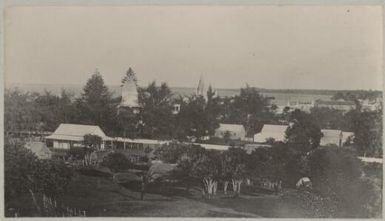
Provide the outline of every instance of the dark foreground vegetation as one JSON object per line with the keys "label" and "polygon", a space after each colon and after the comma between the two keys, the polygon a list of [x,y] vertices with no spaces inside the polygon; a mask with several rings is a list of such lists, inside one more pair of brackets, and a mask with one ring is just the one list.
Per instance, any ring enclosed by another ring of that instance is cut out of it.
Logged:
{"label": "dark foreground vegetation", "polygon": [[[73,168],[59,161],[39,160],[28,150],[18,144],[6,144],[5,149],[5,210],[7,216],[51,216],[189,216],[272,217],[315,217],[354,218],[381,217],[382,206],[381,202],[382,180],[381,168],[375,164],[364,164],[352,153],[346,150],[331,147],[313,150],[306,156],[289,146],[275,145],[270,149],[259,149],[250,155],[238,148],[231,148],[226,152],[209,151],[197,146],[182,145],[176,154],[170,146],[165,146],[156,155],[158,159],[176,160],[175,164],[149,162],[148,166],[140,169],[132,164],[114,164],[112,159],[123,158],[125,156],[113,153],[101,165]],[[310,176],[312,181],[312,188],[297,188],[295,183],[301,176]],[[261,184],[263,180],[282,181],[282,188],[266,188]],[[46,198],[55,203],[44,203]]]}

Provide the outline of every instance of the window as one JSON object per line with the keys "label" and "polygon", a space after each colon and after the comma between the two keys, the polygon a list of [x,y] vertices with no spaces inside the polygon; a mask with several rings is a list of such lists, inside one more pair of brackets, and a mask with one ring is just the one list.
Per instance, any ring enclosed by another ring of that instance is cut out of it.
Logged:
{"label": "window", "polygon": [[174,114],[178,114],[180,111],[180,104],[174,104],[172,113]]}

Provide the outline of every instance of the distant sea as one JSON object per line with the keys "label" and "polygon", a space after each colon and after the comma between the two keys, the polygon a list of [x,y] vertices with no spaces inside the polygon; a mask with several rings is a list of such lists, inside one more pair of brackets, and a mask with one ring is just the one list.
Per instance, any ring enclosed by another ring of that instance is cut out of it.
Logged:
{"label": "distant sea", "polygon": [[[313,90],[291,89],[272,89],[256,88],[263,96],[274,98],[273,101],[276,105],[286,105],[290,101],[310,101],[319,99],[326,100],[330,100],[333,95],[338,91],[334,90]],[[6,86],[7,89],[17,89],[24,92],[34,92],[43,93],[44,91],[48,91],[55,95],[59,95],[63,89],[73,94],[77,97],[81,95],[83,89],[83,85],[71,84],[11,84]],[[190,95],[195,93],[195,88],[183,87],[171,87],[172,92],[176,96],[183,96]],[[216,90],[218,95],[224,97],[228,97],[237,95],[240,93],[240,89],[228,89],[218,88]],[[121,90],[119,85],[108,85],[108,87],[114,96],[119,96]]]}

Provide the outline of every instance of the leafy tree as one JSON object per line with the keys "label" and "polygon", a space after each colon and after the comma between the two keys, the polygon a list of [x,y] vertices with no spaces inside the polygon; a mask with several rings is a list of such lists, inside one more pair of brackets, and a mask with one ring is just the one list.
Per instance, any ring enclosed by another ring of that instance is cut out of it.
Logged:
{"label": "leafy tree", "polygon": [[225,98],[223,101],[223,111],[222,116],[224,122],[226,123],[241,124],[245,126],[248,135],[253,135],[261,130],[263,124],[267,123],[271,123],[275,121],[274,117],[274,113],[270,111],[269,105],[269,101],[264,96],[260,95],[256,89],[248,86],[244,87],[246,88],[241,88],[240,95],[232,98]]}
{"label": "leafy tree", "polygon": [[62,196],[66,193],[67,189],[73,175],[72,171],[65,165],[63,161],[47,160],[40,160],[35,171],[34,175],[37,179],[36,188],[38,191],[43,193],[47,196],[55,199]]}
{"label": "leafy tree", "polygon": [[185,150],[183,154],[181,155],[180,156],[177,162],[177,170],[175,170],[173,176],[177,179],[185,183],[186,185],[186,191],[188,192],[190,188],[191,185],[194,184],[197,179],[197,177],[193,174],[196,165],[199,161],[206,153],[206,149],[200,146],[196,145],[185,145],[183,149]]}
{"label": "leafy tree", "polygon": [[187,136],[198,138],[209,135],[209,121],[207,121],[207,117],[205,111],[206,102],[203,96],[198,96],[194,95],[189,97],[187,102],[183,102],[181,106],[181,112],[176,116],[176,120],[175,124],[179,126],[177,127],[180,131],[178,137]]}
{"label": "leafy tree", "polygon": [[108,89],[105,85],[102,77],[99,72],[95,72],[87,82],[84,88],[81,96],[76,102],[77,107],[79,112],[78,113],[79,122],[86,124],[92,124],[101,126],[104,130],[109,132],[114,133],[117,125],[116,121],[116,117],[117,103],[112,99],[111,94]]}
{"label": "leafy tree", "polygon": [[202,180],[204,193],[208,194],[209,199],[211,196],[216,194],[217,184],[219,178],[220,172],[220,153],[217,152],[219,151],[211,150],[206,150],[203,155],[202,155],[198,158],[196,160],[193,165],[191,173],[194,178]]}
{"label": "leafy tree", "polygon": [[23,93],[16,89],[14,90],[7,90],[5,93],[5,108],[4,112],[5,116],[5,131],[19,131],[23,130],[40,131],[54,131],[60,123],[69,123],[75,121],[76,109],[71,100],[72,96],[64,90],[62,92],[60,96],[53,95],[51,92],[45,90],[43,94],[35,93]]}
{"label": "leafy tree", "polygon": [[87,134],[85,135],[84,136],[84,141],[83,141],[85,146],[89,147],[94,150],[99,149],[100,149],[100,147],[102,143],[103,142],[101,137],[96,135],[91,134]]}
{"label": "leafy tree", "polygon": [[136,83],[134,84],[137,84],[137,80],[136,73],[132,70],[131,66],[127,71],[124,77],[121,82],[122,84],[123,85],[126,81],[131,80],[132,80]]}
{"label": "leafy tree", "polygon": [[204,112],[205,112],[205,116],[207,123],[207,127],[208,135],[210,135],[210,136],[214,134],[216,129],[219,127],[219,116],[221,107],[220,106],[220,98],[216,96],[216,92],[213,89],[211,85],[210,85],[207,92],[207,100]]}
{"label": "leafy tree", "polygon": [[29,194],[35,206],[39,216],[44,215],[38,199],[38,194],[42,193],[52,198],[56,199],[62,196],[66,191],[72,176],[71,170],[65,166],[63,162],[47,160],[40,160],[29,150],[23,147],[21,143],[11,144],[7,142],[4,148],[4,167],[5,207],[6,207],[10,200],[19,197],[24,194]]}
{"label": "leafy tree", "polygon": [[320,107],[316,107],[311,109],[311,114],[310,112],[311,117],[314,121],[318,123],[318,124],[321,128],[328,129],[347,130],[348,124],[345,119],[344,116],[343,111],[341,111],[336,109],[324,108]]}
{"label": "leafy tree", "polygon": [[310,115],[297,109],[291,113],[291,124],[286,131],[286,138],[288,143],[294,145],[298,150],[302,152],[306,152],[319,146],[321,137],[323,136],[321,132],[320,128],[316,123],[311,117]]}
{"label": "leafy tree", "polygon": [[171,99],[172,95],[170,88],[168,87],[166,83],[163,83],[158,87],[154,81],[145,88],[140,90],[139,91],[139,103],[141,108],[139,113],[142,124],[142,129],[141,134],[143,137],[159,139],[169,139],[172,135],[172,124],[173,120]]}
{"label": "leafy tree", "polygon": [[352,111],[346,114],[348,119],[351,124],[351,128],[354,133],[354,145],[357,150],[359,155],[366,156],[372,156],[381,157],[382,155],[382,110],[378,110],[380,111],[366,112]]}
{"label": "leafy tree", "polygon": [[139,126],[140,116],[139,116],[132,111],[134,110],[124,108],[120,108],[118,113],[117,118],[118,125],[121,132],[120,136],[126,137],[135,138],[139,136],[139,132],[138,130]]}
{"label": "leafy tree", "polygon": [[174,142],[172,143],[171,143],[163,145],[159,148],[158,148],[154,151],[154,155],[163,162],[166,163],[177,163],[177,162],[182,156],[182,155],[186,153],[187,151],[188,146]]}
{"label": "leafy tree", "polygon": [[257,148],[247,157],[245,163],[246,163],[248,176],[252,179],[254,179],[258,180],[262,178],[270,178],[273,174],[271,170],[272,168],[272,149],[270,148]]}
{"label": "leafy tree", "polygon": [[[241,186],[243,180],[247,178],[247,167],[245,162],[247,162],[247,156],[246,151],[240,148],[229,148],[229,149],[222,153],[222,175],[225,179],[230,178],[232,182],[233,190],[236,194],[240,194]],[[225,187],[227,186],[226,184],[226,180],[225,181]],[[224,192],[226,192],[226,189],[224,189]]]}
{"label": "leafy tree", "polygon": [[16,89],[14,90],[6,90],[4,98],[4,128],[5,132],[9,132],[23,130],[35,130],[39,129],[41,121],[39,113],[38,108],[35,102],[34,102],[38,94],[22,93],[20,90]]}
{"label": "leafy tree", "polygon": [[114,152],[109,154],[103,159],[102,165],[108,167],[111,171],[116,172],[124,171],[128,169],[133,167],[133,164],[128,160],[124,154],[118,152]]}
{"label": "leafy tree", "polygon": [[[309,164],[311,177],[313,184],[313,188],[320,194],[331,199],[337,203],[339,209],[335,215],[338,217],[368,217],[373,214],[380,211],[379,207],[373,206],[373,202],[378,202],[378,194],[371,183],[367,180],[362,178],[362,167],[358,158],[351,153],[339,148],[327,147],[329,148],[316,149],[309,157]],[[376,212],[369,209],[370,208],[377,208]]]}

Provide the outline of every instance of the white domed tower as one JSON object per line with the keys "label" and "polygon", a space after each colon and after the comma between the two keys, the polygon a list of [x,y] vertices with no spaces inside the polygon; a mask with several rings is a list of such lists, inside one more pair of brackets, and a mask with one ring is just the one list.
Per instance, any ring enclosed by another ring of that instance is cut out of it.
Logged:
{"label": "white domed tower", "polygon": [[119,106],[119,108],[125,108],[132,109],[134,113],[138,113],[139,111],[138,95],[137,86],[137,80],[135,72],[130,68],[129,68],[125,76],[122,80],[121,91],[121,102]]}
{"label": "white domed tower", "polygon": [[121,94],[122,99],[120,105],[120,107],[137,108],[139,107],[138,102],[138,95],[137,86],[134,80],[129,79],[122,85],[122,89]]}

